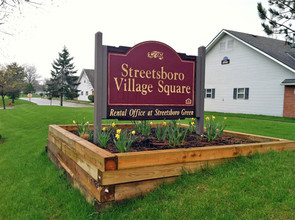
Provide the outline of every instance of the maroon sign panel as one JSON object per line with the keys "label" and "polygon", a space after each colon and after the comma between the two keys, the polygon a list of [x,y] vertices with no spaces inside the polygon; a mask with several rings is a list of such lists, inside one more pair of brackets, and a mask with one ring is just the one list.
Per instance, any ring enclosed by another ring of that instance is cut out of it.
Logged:
{"label": "maroon sign panel", "polygon": [[158,42],[151,41],[141,43],[131,48],[121,48],[108,47],[108,118],[113,118],[133,120],[140,119],[175,119],[195,116],[195,79],[196,57],[176,53],[172,48],[165,44]]}

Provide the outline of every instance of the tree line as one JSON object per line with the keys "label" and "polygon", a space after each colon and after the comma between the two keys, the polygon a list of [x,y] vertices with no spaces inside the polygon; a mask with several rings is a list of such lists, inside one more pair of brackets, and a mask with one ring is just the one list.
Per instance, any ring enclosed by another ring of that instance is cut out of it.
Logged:
{"label": "tree line", "polygon": [[2,100],[4,109],[5,107],[4,97],[7,96],[12,100],[12,103],[14,103],[14,100],[19,97],[20,93],[21,92],[26,93],[24,94],[33,93],[37,90],[35,89],[39,89],[42,87],[37,79],[41,77],[36,73],[36,69],[34,66],[26,65],[21,66],[15,62],[12,63],[7,65],[1,66],[0,67],[0,93]]}
{"label": "tree line", "polygon": [[73,63],[72,64],[73,57],[71,57],[66,47],[64,47],[58,58],[52,62],[51,78],[45,81],[44,85],[40,85],[39,81],[40,75],[38,75],[35,67],[28,65],[21,66],[15,62],[4,66],[0,66],[0,93],[4,109],[5,109],[5,96],[8,96],[14,104],[14,100],[19,97],[21,92],[25,94],[31,93],[35,93],[36,89],[41,89],[47,96],[49,98],[57,97],[60,98],[60,105],[63,106],[63,98],[72,99],[78,97],[78,93],[77,86],[79,85],[78,80],[78,76],[73,76],[77,72]]}

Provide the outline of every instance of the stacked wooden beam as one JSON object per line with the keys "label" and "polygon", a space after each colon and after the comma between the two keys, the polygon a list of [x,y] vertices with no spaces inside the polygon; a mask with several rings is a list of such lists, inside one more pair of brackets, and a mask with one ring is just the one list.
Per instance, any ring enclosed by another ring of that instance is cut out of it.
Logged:
{"label": "stacked wooden beam", "polygon": [[[171,182],[185,171],[191,172],[220,164],[242,155],[246,156],[255,152],[263,153],[272,150],[278,151],[291,150],[295,150],[295,142],[281,139],[241,133],[225,131],[224,135],[243,138],[257,142],[258,143],[208,147],[199,148],[177,149],[152,151],[121,153],[111,153],[81,138],[70,132],[78,129],[73,125],[50,125],[47,143],[47,152],[50,158],[60,169],[64,169],[72,184],[80,190],[86,197],[89,202],[95,201],[100,204],[113,201],[117,201],[143,195],[149,192],[165,181]],[[132,125],[117,125],[126,128]]]}

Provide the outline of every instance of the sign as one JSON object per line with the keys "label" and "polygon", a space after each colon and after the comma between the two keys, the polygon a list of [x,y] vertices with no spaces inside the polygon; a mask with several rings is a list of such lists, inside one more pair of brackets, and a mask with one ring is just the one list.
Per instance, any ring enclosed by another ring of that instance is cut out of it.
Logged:
{"label": "sign", "polygon": [[131,120],[142,119],[176,119],[190,117],[195,117],[195,85],[196,63],[196,57],[183,55],[182,57],[167,45],[160,42],[150,41],[138,44],[132,48],[120,48],[108,47],[108,71],[107,82],[108,86],[107,95],[107,118],[114,118]]}
{"label": "sign", "polygon": [[28,93],[28,97],[30,102],[31,102],[32,94],[30,93]]}
{"label": "sign", "polygon": [[221,63],[222,65],[229,64],[230,63],[230,59],[226,56],[222,59]]}
{"label": "sign", "polygon": [[[198,48],[198,56],[189,56],[185,54],[175,52],[172,48],[163,43],[155,41],[149,41],[141,43],[133,47],[115,47],[102,45],[102,32],[95,33],[95,64],[94,87],[95,94],[94,99],[94,127],[99,130],[102,125],[102,119],[139,120],[164,119],[196,118],[196,134],[203,134],[204,110],[204,99],[205,91],[204,87],[205,77],[205,66],[206,48],[203,46]],[[97,143],[98,139],[97,132],[94,132],[94,143]]]}

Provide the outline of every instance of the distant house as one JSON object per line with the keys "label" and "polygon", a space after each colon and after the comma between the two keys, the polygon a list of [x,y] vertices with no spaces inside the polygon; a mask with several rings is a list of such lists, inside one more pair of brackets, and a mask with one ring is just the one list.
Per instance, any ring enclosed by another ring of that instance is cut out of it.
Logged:
{"label": "distant house", "polygon": [[227,30],[223,30],[207,45],[206,64],[205,87],[205,111],[211,111],[237,113],[257,114],[290,117],[295,117],[295,48],[285,44],[285,42],[280,40]]}
{"label": "distant house", "polygon": [[78,80],[79,84],[80,83],[77,88],[79,91],[79,93],[78,100],[89,101],[88,96],[92,94],[94,94],[94,70],[88,69],[83,69]]}

